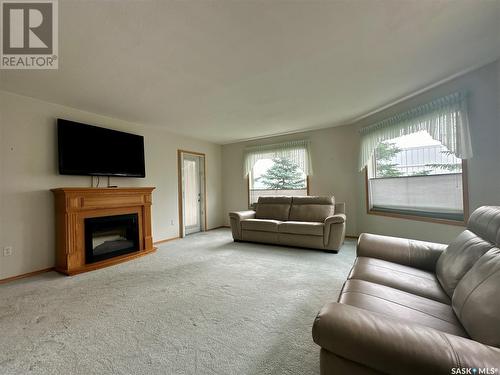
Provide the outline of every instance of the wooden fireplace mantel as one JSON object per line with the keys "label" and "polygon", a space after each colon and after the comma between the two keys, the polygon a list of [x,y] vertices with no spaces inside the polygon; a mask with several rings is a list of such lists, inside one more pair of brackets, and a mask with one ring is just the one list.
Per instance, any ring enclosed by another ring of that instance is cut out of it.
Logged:
{"label": "wooden fireplace mantel", "polygon": [[[67,275],[72,275],[112,265],[148,254],[156,250],[153,246],[151,223],[152,192],[155,187],[138,187],[136,188],[61,188],[51,189],[55,197],[56,231],[56,270]],[[85,233],[84,220],[88,218],[129,214],[137,213],[139,221],[139,248],[134,252],[90,264],[85,263]]]}

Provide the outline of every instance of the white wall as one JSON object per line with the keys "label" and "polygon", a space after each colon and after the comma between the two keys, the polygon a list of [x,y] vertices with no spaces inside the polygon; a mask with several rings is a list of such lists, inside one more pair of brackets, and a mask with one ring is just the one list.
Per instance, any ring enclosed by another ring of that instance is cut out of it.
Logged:
{"label": "white wall", "polygon": [[0,91],[0,251],[5,246],[14,246],[14,256],[0,258],[0,279],[54,266],[54,212],[51,188],[67,186],[90,187],[90,177],[57,175],[57,143],[55,119],[59,117],[143,135],[145,140],[146,178],[112,178],[112,184],[124,187],[131,186],[156,186],[153,196],[153,237],[155,241],[178,236],[177,148],[205,153],[207,158],[207,198],[208,229],[222,225],[221,146],[173,134],[156,127],[146,127],[66,107]]}
{"label": "white wall", "polygon": [[[496,62],[457,78],[355,123],[349,125],[254,141],[224,145],[222,149],[224,212],[227,224],[227,211],[247,209],[247,192],[246,181],[242,176],[243,150],[245,146],[268,143],[273,143],[293,139],[311,139],[312,146],[314,175],[311,180],[311,194],[334,194],[337,200],[346,202],[348,219],[347,234],[354,235],[364,232],[368,232],[441,242],[448,242],[461,231],[464,227],[371,215],[366,214],[366,199],[364,173],[356,171],[359,152],[359,139],[358,130],[375,122],[411,107],[458,90],[468,90],[470,94],[469,111],[474,158],[469,161],[469,195],[471,211],[482,205],[500,205],[500,133],[499,108],[500,63]],[[313,125],[304,123],[305,127]]]}

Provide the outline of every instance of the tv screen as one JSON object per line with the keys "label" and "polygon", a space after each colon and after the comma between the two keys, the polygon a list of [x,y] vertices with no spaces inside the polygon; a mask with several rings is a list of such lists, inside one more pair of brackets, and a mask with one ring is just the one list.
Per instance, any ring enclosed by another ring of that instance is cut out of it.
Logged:
{"label": "tv screen", "polygon": [[144,138],[141,136],[61,119],[57,120],[58,139],[59,173],[66,175],[88,175],[145,177]]}

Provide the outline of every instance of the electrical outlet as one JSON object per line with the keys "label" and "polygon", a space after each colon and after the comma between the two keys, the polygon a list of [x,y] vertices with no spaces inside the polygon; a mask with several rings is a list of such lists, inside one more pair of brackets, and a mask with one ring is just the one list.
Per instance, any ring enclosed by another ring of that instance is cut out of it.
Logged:
{"label": "electrical outlet", "polygon": [[174,220],[172,218],[171,223],[172,227],[174,224]]}
{"label": "electrical outlet", "polygon": [[13,247],[11,246],[7,246],[3,248],[3,256],[11,256],[13,253]]}

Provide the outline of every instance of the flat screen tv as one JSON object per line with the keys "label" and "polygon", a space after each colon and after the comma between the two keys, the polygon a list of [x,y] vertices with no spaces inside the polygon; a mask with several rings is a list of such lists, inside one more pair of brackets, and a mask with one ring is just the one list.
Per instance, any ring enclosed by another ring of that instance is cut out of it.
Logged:
{"label": "flat screen tv", "polygon": [[136,135],[61,119],[57,119],[59,173],[66,175],[124,176],[135,177],[145,177],[144,137]]}

